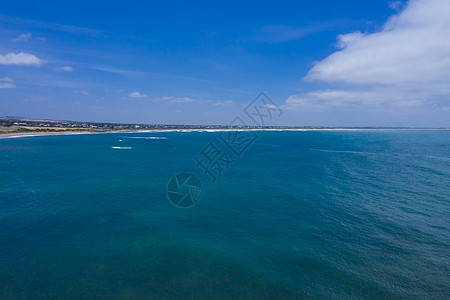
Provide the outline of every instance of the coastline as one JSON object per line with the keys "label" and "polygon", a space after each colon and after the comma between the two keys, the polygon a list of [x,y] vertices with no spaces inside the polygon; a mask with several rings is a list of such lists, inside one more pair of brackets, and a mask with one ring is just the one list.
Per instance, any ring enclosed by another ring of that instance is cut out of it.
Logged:
{"label": "coastline", "polygon": [[126,133],[131,131],[116,130],[118,131],[71,131],[49,132],[26,132],[4,133],[0,133],[0,139],[20,138],[29,137],[43,136],[64,135],[72,135],[91,134],[112,133],[121,133],[119,132]]}
{"label": "coastline", "polygon": [[445,131],[450,129],[444,128],[429,129],[423,128],[419,129],[393,128],[338,128],[285,128],[281,129],[267,128],[266,129],[260,128],[233,129],[229,128],[225,128],[221,129],[167,129],[145,130],[121,130],[99,131],[71,131],[49,132],[26,132],[4,133],[0,133],[0,139],[5,139],[20,138],[42,136],[67,135],[95,134],[118,133],[148,133],[171,132],[209,132],[211,133],[216,132],[239,131],[384,131],[388,130],[390,131],[394,130],[409,131],[426,131],[430,130],[435,131]]}

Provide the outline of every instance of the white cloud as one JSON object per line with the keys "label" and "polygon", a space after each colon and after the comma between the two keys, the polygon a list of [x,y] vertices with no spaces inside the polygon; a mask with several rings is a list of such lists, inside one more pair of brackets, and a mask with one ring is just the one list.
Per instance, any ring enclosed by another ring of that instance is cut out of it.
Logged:
{"label": "white cloud", "polygon": [[[344,90],[319,90],[313,91],[299,95],[291,95],[286,101],[284,108],[289,109],[302,109],[306,108],[319,109],[323,107],[331,107],[360,108],[364,106],[371,109],[382,109],[387,107],[394,108],[419,107],[424,105],[423,99],[427,96],[427,92],[419,89],[406,91],[393,88],[376,88],[364,88]],[[442,92],[442,96],[450,92],[450,89]],[[450,106],[450,104],[440,103],[441,106]]]}
{"label": "white cloud", "polygon": [[216,100],[210,100],[194,99],[187,97],[186,97],[165,96],[157,98],[156,98],[152,101],[155,102],[161,102],[161,101],[169,103],[190,103],[203,104],[207,104],[217,106],[225,106],[234,104],[235,103],[231,100],[222,100],[224,101]]}
{"label": "white cloud", "polygon": [[135,91],[137,92],[133,92],[129,94],[129,97],[134,98],[144,98],[148,97],[147,95],[143,94],[139,93],[141,92]]}
{"label": "white cloud", "polygon": [[230,105],[234,103],[232,100],[227,100],[223,101],[212,101],[213,105],[217,106],[221,106]]}
{"label": "white cloud", "polygon": [[342,49],[318,63],[311,69],[306,78],[328,81],[337,81],[349,83],[376,84],[413,84],[434,81],[449,80],[450,73],[450,0],[412,0],[404,11],[398,15],[391,17],[380,32],[369,34],[353,33],[339,36],[339,44]]}
{"label": "white cloud", "polygon": [[41,65],[46,62],[36,57],[35,55],[27,53],[21,52],[16,54],[16,53],[11,52],[4,55],[0,54],[0,65],[8,65],[29,66],[41,66]]}
{"label": "white cloud", "polygon": [[0,89],[15,88],[16,86],[15,84],[11,83],[1,83],[0,81]]}
{"label": "white cloud", "polygon": [[56,31],[60,31],[74,34],[79,35],[87,35],[97,37],[103,37],[106,35],[105,31],[90,28],[73,26],[56,23],[43,22],[37,21],[30,19],[26,19],[20,18],[16,16],[10,16],[2,15],[1,18],[2,24],[8,24],[14,26],[19,26],[23,24],[28,24],[29,26],[51,30]]}
{"label": "white cloud", "polygon": [[14,88],[17,86],[13,83],[5,82],[0,82],[0,89],[5,89]]}
{"label": "white cloud", "polygon": [[89,94],[87,91],[83,90],[73,90],[74,93],[78,93],[84,95],[89,95]]}
{"label": "white cloud", "polygon": [[0,89],[15,88],[16,86],[11,78],[6,77],[4,78],[0,78]]}
{"label": "white cloud", "polygon": [[167,96],[163,96],[163,97],[154,99],[154,102],[165,101],[172,103],[182,103],[193,102],[194,100],[188,97],[181,97]]}
{"label": "white cloud", "polygon": [[278,107],[276,105],[272,104],[266,104],[261,107],[268,110],[278,110]]}
{"label": "white cloud", "polygon": [[259,34],[256,39],[261,41],[274,43],[279,42],[286,42],[300,39],[316,31],[313,27],[313,29],[305,27],[306,28],[297,28],[289,27],[278,25],[268,25],[261,28]]}
{"label": "white cloud", "polygon": [[74,68],[70,66],[61,66],[63,67],[59,67],[55,68],[55,71],[60,71],[73,72],[74,70]]}
{"label": "white cloud", "polygon": [[450,91],[450,0],[410,0],[399,14],[392,15],[379,32],[366,34],[358,32],[338,36],[338,44],[339,50],[313,66],[304,79],[338,83],[344,83],[348,87],[337,90],[315,91],[299,95],[293,95],[287,100],[286,105],[291,106],[312,103],[327,105],[342,105],[353,103],[376,105],[383,103],[394,105],[432,105],[439,103],[445,106],[449,105]]}
{"label": "white cloud", "polygon": [[157,100],[168,101],[174,99],[174,97],[170,96],[164,96],[162,97],[157,99]]}
{"label": "white cloud", "polygon": [[28,42],[29,40],[32,36],[32,34],[30,33],[24,33],[18,36],[18,37],[13,39],[13,41],[17,42],[19,41]]}
{"label": "white cloud", "polygon": [[390,8],[397,11],[400,10],[404,3],[401,1],[389,1],[388,4],[389,8]]}
{"label": "white cloud", "polygon": [[170,102],[175,103],[181,103],[192,102],[193,100],[187,97],[177,97],[170,100]]}
{"label": "white cloud", "polygon": [[310,24],[306,26],[302,27],[291,27],[280,25],[276,25],[272,24],[261,27],[256,38],[257,41],[267,42],[271,43],[288,42],[301,39],[309,35],[332,28],[338,26],[344,22],[342,21],[333,21],[335,22]]}

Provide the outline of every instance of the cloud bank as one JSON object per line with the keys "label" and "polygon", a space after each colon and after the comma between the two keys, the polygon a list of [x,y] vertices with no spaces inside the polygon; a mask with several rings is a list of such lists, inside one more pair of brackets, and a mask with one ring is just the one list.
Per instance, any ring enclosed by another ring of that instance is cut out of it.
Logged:
{"label": "cloud bank", "polygon": [[352,105],[437,106],[450,106],[450,0],[410,0],[404,7],[402,11],[390,17],[379,32],[371,33],[355,32],[338,36],[338,50],[323,60],[316,63],[302,80],[309,81],[319,81],[344,85],[340,90],[322,90],[290,96],[286,102],[287,107],[310,105],[329,105],[333,106]]}

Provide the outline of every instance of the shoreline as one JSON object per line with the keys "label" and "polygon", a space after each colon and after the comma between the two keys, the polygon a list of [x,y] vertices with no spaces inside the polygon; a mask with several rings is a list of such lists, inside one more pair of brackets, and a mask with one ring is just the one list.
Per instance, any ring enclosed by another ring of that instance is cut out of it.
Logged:
{"label": "shoreline", "polygon": [[250,129],[232,129],[225,128],[221,129],[167,129],[145,130],[122,130],[100,131],[77,131],[63,132],[65,131],[57,132],[27,132],[5,133],[0,133],[0,139],[5,139],[20,138],[42,136],[69,135],[94,134],[121,133],[148,133],[171,132],[216,132],[239,131],[387,131],[426,131],[430,130],[435,131],[445,131],[450,129],[444,128],[429,129],[423,128],[424,129],[402,128],[398,129],[394,128],[379,128],[381,129],[373,128],[294,128],[278,129],[270,128],[264,129],[260,128]]}
{"label": "shoreline", "polygon": [[45,136],[62,135],[72,135],[91,134],[112,133],[121,133],[119,132],[126,133],[130,131],[124,131],[120,130],[122,131],[69,131],[63,132],[65,131],[57,132],[27,132],[5,133],[0,133],[0,139],[20,138],[27,137]]}

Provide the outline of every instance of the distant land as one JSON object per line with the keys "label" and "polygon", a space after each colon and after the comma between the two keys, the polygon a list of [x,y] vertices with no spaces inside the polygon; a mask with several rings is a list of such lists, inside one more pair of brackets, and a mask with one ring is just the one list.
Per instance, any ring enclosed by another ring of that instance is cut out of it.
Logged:
{"label": "distant land", "polygon": [[37,134],[48,133],[53,133],[57,134],[64,133],[111,132],[136,131],[147,130],[210,130],[233,129],[266,130],[307,130],[358,129],[441,129],[448,130],[449,128],[429,128],[407,127],[338,127],[316,126],[238,126],[216,125],[191,125],[169,124],[146,124],[124,123],[88,122],[78,121],[39,119],[5,116],[0,118],[0,136],[11,135]]}

